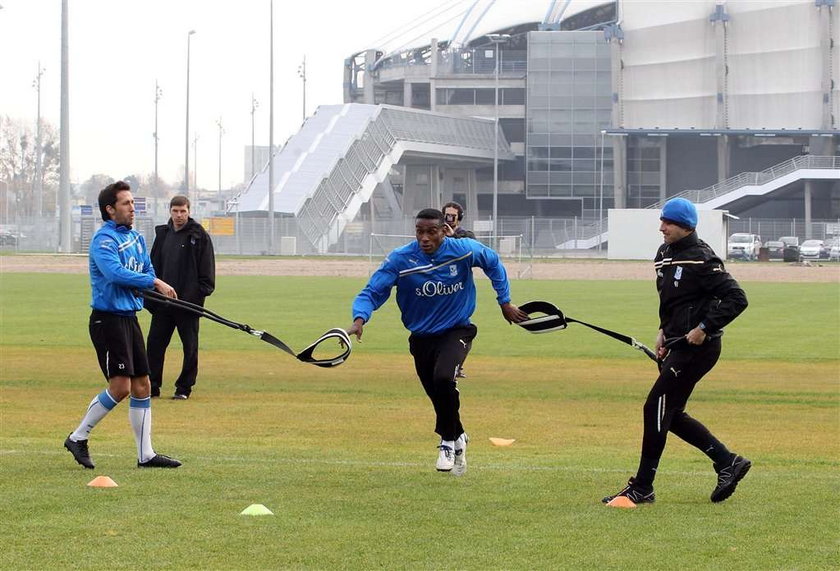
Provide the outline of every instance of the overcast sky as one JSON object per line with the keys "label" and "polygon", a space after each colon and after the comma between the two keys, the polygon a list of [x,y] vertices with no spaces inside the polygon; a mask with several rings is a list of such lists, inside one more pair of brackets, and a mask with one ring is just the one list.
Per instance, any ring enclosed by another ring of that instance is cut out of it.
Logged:
{"label": "overcast sky", "polygon": [[[71,179],[79,183],[97,172],[120,178],[133,173],[145,174],[154,172],[154,91],[156,79],[164,92],[159,103],[159,173],[167,182],[176,183],[184,164],[186,88],[186,47],[188,30],[197,30],[191,39],[190,131],[199,135],[196,166],[199,185],[214,190],[218,184],[218,118],[224,125],[222,187],[243,181],[244,148],[251,140],[250,104],[252,91],[260,105],[256,115],[256,144],[268,145],[269,43],[269,0],[210,1],[206,0],[69,0]],[[302,82],[296,72],[305,55],[307,64],[307,112],[312,114],[318,105],[342,103],[343,59],[442,2],[431,0],[427,6],[393,0],[331,1],[275,0],[275,144],[281,144],[298,129],[302,120]],[[60,121],[60,52],[61,0],[0,0],[0,114],[36,124],[36,92],[32,85],[40,62],[45,71],[42,80],[42,117],[57,127]]]}
{"label": "overcast sky", "polygon": [[[222,144],[222,187],[227,188],[244,180],[244,147],[251,141],[251,92],[258,100],[255,141],[259,145],[268,145],[269,45],[269,0],[240,0],[233,2],[206,0],[69,0],[71,180],[78,183],[99,172],[116,178],[154,172],[154,92],[157,79],[163,93],[159,103],[159,174],[173,185],[181,180],[185,152],[186,50],[188,32],[192,29],[190,68],[190,162],[202,188],[218,188],[218,118],[225,129]],[[384,47],[389,51],[413,41],[416,46],[432,37],[448,39],[474,0],[275,0],[275,144],[280,145],[298,130],[302,121],[302,82],[296,73],[305,55],[307,68],[307,113],[311,115],[318,105],[343,103],[343,61],[353,53],[372,47]],[[60,58],[61,0],[0,0],[0,114],[36,124],[36,93],[32,86],[40,61],[42,68],[42,117],[57,127],[60,121]],[[541,20],[550,1],[542,0],[480,0],[477,12],[487,4],[494,4],[480,27],[490,29],[519,20]],[[192,138],[198,133],[197,159],[192,156]],[[578,0],[572,5],[593,4]]]}

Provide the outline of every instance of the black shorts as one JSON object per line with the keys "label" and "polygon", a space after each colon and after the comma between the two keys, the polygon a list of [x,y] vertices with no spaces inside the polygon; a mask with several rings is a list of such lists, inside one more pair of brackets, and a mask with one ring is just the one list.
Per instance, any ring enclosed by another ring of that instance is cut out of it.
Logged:
{"label": "black shorts", "polygon": [[112,313],[93,310],[90,317],[89,326],[90,336],[96,351],[101,370],[107,379],[117,376],[136,377],[146,376],[150,371],[142,333],[136,316],[122,316]]}

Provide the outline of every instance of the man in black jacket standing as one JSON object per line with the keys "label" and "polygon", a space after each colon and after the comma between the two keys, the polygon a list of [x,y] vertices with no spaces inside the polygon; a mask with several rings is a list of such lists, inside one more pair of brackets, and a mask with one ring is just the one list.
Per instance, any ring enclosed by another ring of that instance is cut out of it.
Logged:
{"label": "man in black jacket standing", "polygon": [[618,496],[625,496],[635,503],[652,503],[654,499],[653,482],[669,431],[702,451],[711,459],[718,476],[716,486],[711,495],[711,502],[719,502],[728,498],[751,467],[750,461],[729,451],[706,427],[685,412],[685,406],[696,384],[714,367],[721,353],[722,328],[735,319],[747,306],[746,294],[725,269],[722,260],[696,235],[697,211],[691,202],[682,198],[674,198],[666,203],[661,213],[660,231],[665,239],[655,256],[656,284],[660,299],[659,315],[660,325],[655,345],[660,367],[660,373],[649,394],[643,408],[644,429],[639,467],[636,476],[617,494],[603,498],[605,504]]}
{"label": "man in black jacket standing", "polygon": [[[212,241],[204,228],[189,216],[190,203],[187,197],[178,195],[172,198],[170,205],[170,219],[167,224],[156,226],[155,237],[150,256],[156,275],[174,287],[182,300],[203,306],[205,297],[213,293],[215,286],[215,262]],[[184,356],[181,372],[175,383],[174,400],[188,400],[196,381],[198,370],[198,349],[199,317],[194,314],[147,300],[146,305],[152,316],[147,342],[147,351],[150,365],[151,397],[160,397],[166,350],[176,327],[182,343]]]}

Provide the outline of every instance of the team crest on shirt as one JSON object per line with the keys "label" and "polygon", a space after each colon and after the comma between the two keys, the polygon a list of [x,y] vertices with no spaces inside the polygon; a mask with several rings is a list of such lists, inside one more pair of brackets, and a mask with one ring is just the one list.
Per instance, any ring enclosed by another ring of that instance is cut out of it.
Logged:
{"label": "team crest on shirt", "polygon": [[458,274],[458,270],[456,265],[450,265],[449,268],[450,272],[450,276],[457,276]]}

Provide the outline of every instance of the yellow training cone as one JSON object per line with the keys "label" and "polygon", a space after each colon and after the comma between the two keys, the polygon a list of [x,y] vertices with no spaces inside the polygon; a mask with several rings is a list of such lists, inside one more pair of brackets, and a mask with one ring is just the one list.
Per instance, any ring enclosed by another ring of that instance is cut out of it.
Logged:
{"label": "yellow training cone", "polygon": [[507,439],[492,437],[488,438],[492,444],[496,446],[509,446],[513,444],[517,439]]}
{"label": "yellow training cone", "polygon": [[239,515],[249,515],[253,516],[262,515],[274,515],[272,511],[265,506],[261,504],[252,504],[242,511]]}
{"label": "yellow training cone", "polygon": [[636,504],[631,500],[625,496],[617,496],[605,505],[610,507],[621,508],[637,508]]}
{"label": "yellow training cone", "polygon": [[109,488],[118,487],[118,484],[108,476],[98,476],[91,481],[86,485],[90,487],[101,488]]}

